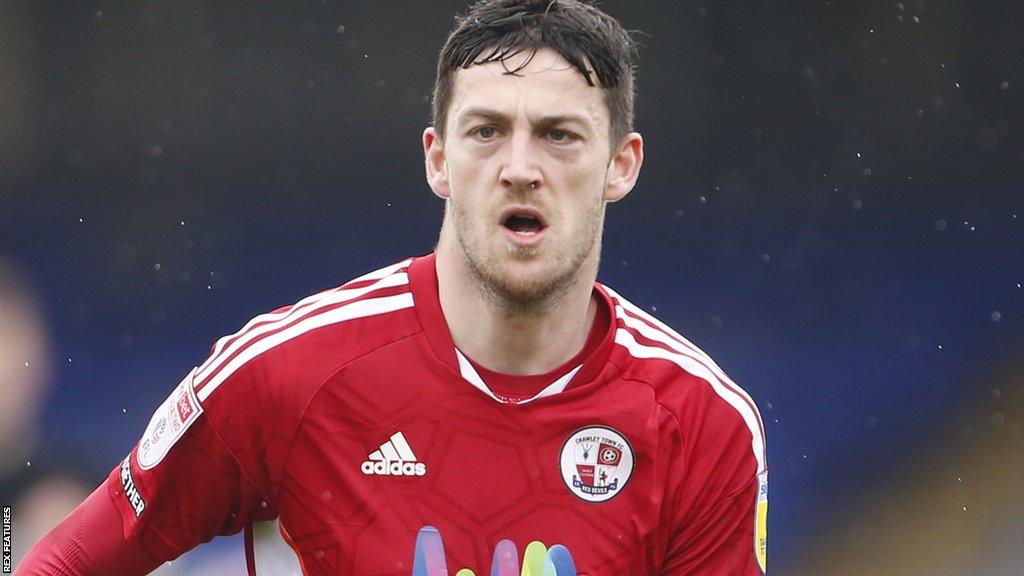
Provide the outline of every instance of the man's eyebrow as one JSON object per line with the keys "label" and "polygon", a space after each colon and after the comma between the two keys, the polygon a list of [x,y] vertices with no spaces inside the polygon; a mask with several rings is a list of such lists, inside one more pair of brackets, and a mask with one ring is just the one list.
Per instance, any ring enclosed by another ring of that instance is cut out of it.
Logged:
{"label": "man's eyebrow", "polygon": [[458,116],[458,122],[464,122],[470,119],[478,118],[497,123],[508,123],[510,119],[508,115],[493,109],[482,107],[473,107],[463,110]]}
{"label": "man's eyebrow", "polygon": [[[499,111],[490,108],[480,107],[472,107],[464,110],[457,116],[460,123],[471,119],[478,118],[497,123],[502,123],[507,124],[511,121],[509,116]],[[589,128],[591,124],[585,116],[574,114],[557,114],[555,115],[546,115],[537,119],[533,124],[540,127],[549,127],[567,123],[573,123],[585,128]]]}

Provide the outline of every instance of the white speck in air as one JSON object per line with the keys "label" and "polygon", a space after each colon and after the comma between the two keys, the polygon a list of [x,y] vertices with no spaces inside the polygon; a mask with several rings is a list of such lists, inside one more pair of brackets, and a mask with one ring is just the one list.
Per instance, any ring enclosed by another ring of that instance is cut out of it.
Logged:
{"label": "white speck in air", "polygon": [[956,88],[960,88],[960,86],[959,82],[954,82],[954,85]]}
{"label": "white speck in air", "polygon": [[26,361],[24,363],[25,368],[26,367],[30,367],[30,362]]}
{"label": "white speck in air", "polygon": [[992,312],[991,311],[990,318],[992,322],[999,322],[1002,318],[1001,312],[997,310],[996,310]]}
{"label": "white speck in air", "polygon": [[339,24],[336,28],[337,33],[340,34],[344,34],[346,30],[345,26]]}
{"label": "white speck in air", "polygon": [[261,501],[260,503],[260,507],[262,508],[266,508],[267,506],[267,502],[265,501]]}
{"label": "white speck in air", "polygon": [[1000,88],[1005,91],[1006,89],[1007,91],[1009,87],[1009,83],[1007,81],[1004,81],[1000,83]]}
{"label": "white speck in air", "polygon": [[158,262],[154,264],[154,270],[157,271],[161,270],[162,267],[160,263]]}
{"label": "white speck in air", "polygon": [[26,466],[29,467],[31,466],[31,462],[30,461],[26,461]]}
{"label": "white speck in air", "polygon": [[180,226],[183,227],[185,226],[185,221],[181,220],[183,221],[180,221]]}
{"label": "white speck in air", "polygon": [[854,210],[860,210],[863,206],[863,202],[859,199],[855,199],[851,204],[851,208]]}
{"label": "white speck in air", "polygon": [[905,9],[905,5],[901,2],[897,2],[896,5],[897,9],[901,11],[904,11]]}
{"label": "white speck in air", "polygon": [[74,362],[73,361],[71,357],[68,357],[68,362],[70,363]]}
{"label": "white speck in air", "polygon": [[101,11],[97,11],[96,13],[96,17],[98,18],[102,18],[103,16],[103,12]]}
{"label": "white speck in air", "polygon": [[154,145],[150,147],[149,154],[154,157],[161,157],[163,150],[160,145]]}
{"label": "white speck in air", "polygon": [[657,307],[653,305],[650,307],[651,311],[652,312],[657,312]]}
{"label": "white speck in air", "polygon": [[127,412],[126,408],[123,407],[122,410],[122,414],[126,414]]}
{"label": "white speck in air", "polygon": [[943,346],[941,345],[939,345],[937,346],[938,350],[943,350]]}
{"label": "white speck in air", "polygon": [[941,232],[945,231],[947,228],[947,222],[943,219],[937,219],[933,225],[935,230]]}
{"label": "white speck in air", "polygon": [[78,220],[80,223],[84,223],[84,219],[80,217]]}
{"label": "white speck in air", "polygon": [[707,201],[707,200],[706,196],[702,195],[700,196],[699,197],[699,201],[702,203],[706,203]]}
{"label": "white speck in air", "polygon": [[957,482],[959,483],[963,483],[963,479],[962,476],[958,476],[957,478]]}
{"label": "white speck in air", "polygon": [[967,511],[967,507],[966,506],[962,506],[962,510],[965,512]]}
{"label": "white speck in air", "polygon": [[920,23],[920,18],[917,16],[913,16],[912,19],[912,21],[916,24]]}
{"label": "white speck in air", "polygon": [[388,202],[387,205],[387,207],[392,207],[392,203],[390,202]]}
{"label": "white speck in air", "polygon": [[864,168],[862,172],[863,175],[865,176],[869,176],[873,173],[872,172],[871,168]]}
{"label": "white speck in air", "polygon": [[212,290],[212,286],[211,285],[207,285],[207,289],[210,290]]}
{"label": "white speck in air", "polygon": [[759,255],[759,260],[763,263],[767,264],[771,262],[771,257],[769,253],[765,252]]}
{"label": "white speck in air", "polygon": [[861,158],[862,157],[861,153],[857,152],[859,153],[856,153],[857,158]]}

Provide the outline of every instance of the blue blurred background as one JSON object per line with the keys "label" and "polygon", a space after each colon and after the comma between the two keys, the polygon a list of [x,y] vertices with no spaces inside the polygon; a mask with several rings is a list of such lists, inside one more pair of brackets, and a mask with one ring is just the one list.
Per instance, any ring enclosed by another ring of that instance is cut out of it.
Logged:
{"label": "blue blurred background", "polygon": [[[1013,25],[1024,17],[1021,3],[995,0],[634,2],[608,0],[600,5],[634,31],[644,46],[638,80],[637,128],[646,138],[647,160],[638,187],[610,210],[600,279],[666,321],[710,353],[758,402],[766,424],[771,475],[770,562],[774,574],[1024,574],[1024,360],[1024,97],[1024,41]],[[0,310],[2,411],[27,414],[23,429],[4,429],[2,503],[55,500],[38,482],[63,481],[68,502],[94,487],[132,446],[157,405],[220,335],[233,332],[252,316],[433,246],[443,208],[424,183],[419,134],[426,125],[437,50],[464,2],[316,1],[257,5],[222,2],[5,2],[0,4]],[[181,561],[186,573],[240,573],[241,544],[235,538]]]}

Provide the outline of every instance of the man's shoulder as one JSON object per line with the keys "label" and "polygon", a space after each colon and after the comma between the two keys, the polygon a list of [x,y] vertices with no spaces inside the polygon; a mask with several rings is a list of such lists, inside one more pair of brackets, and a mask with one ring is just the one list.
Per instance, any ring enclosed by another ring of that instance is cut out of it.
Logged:
{"label": "man's shoulder", "polygon": [[239,330],[218,340],[205,361],[193,371],[192,385],[199,400],[203,402],[229,381],[243,378],[249,382],[256,381],[265,386],[286,386],[293,388],[316,383],[346,363],[418,331],[408,273],[412,259],[407,259],[358,277],[339,286],[313,294],[295,303],[254,317]]}
{"label": "man's shoulder", "polygon": [[719,365],[706,353],[666,324],[626,299],[607,286],[603,286],[615,307],[615,329],[616,359],[623,377],[645,382],[652,388],[656,401],[671,413],[685,427],[694,425],[699,427],[725,424],[749,430],[754,442],[755,453],[763,454],[763,425],[756,404],[747,392],[733,381]]}
{"label": "man's shoulder", "polygon": [[710,356],[678,332],[652,314],[635,305],[610,287],[602,285],[614,308],[615,330],[614,339],[621,370],[633,378],[645,381],[658,388],[660,392],[677,394],[693,389],[698,393],[707,390],[709,383],[716,383],[728,379],[724,372]]}

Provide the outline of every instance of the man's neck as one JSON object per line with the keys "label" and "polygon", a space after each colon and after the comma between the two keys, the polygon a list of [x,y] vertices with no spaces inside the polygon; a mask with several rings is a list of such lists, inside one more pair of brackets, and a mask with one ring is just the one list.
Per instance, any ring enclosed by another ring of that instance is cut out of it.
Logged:
{"label": "man's neck", "polygon": [[573,357],[584,347],[597,310],[597,301],[593,296],[594,273],[583,270],[558,298],[544,306],[533,307],[528,311],[516,311],[516,307],[501,305],[475,286],[476,280],[458,252],[457,242],[442,242],[437,248],[436,263],[441,307],[455,346],[474,361],[493,371],[509,374],[540,374],[553,370]]}

